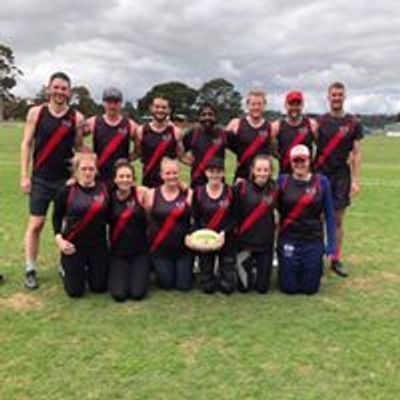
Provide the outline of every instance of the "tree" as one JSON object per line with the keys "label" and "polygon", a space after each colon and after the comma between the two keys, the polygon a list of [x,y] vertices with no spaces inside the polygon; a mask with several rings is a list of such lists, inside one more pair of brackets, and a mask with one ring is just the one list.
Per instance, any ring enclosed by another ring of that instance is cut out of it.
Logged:
{"label": "tree", "polygon": [[42,85],[41,89],[39,91],[35,96],[34,100],[33,101],[35,105],[43,104],[44,103],[48,101],[47,85]]}
{"label": "tree", "polygon": [[13,98],[13,95],[10,93],[11,89],[15,87],[17,83],[17,76],[22,75],[22,71],[15,65],[15,61],[13,51],[10,47],[0,43],[0,121],[2,121],[4,116],[4,102],[6,99]]}
{"label": "tree", "polygon": [[242,106],[242,97],[239,91],[237,91],[232,83],[222,78],[217,78],[207,82],[199,89],[198,96],[196,103],[197,107],[199,107],[205,103],[211,103],[217,110],[219,122],[225,125],[231,118],[236,117],[243,113]]}
{"label": "tree", "polygon": [[136,109],[131,101],[126,101],[124,104],[122,111],[124,115],[136,121],[139,121],[140,117],[138,110]]}
{"label": "tree", "polygon": [[94,115],[99,113],[100,107],[91,96],[89,89],[84,86],[77,86],[72,88],[72,92],[71,103],[76,106],[77,109],[86,117]]}
{"label": "tree", "polygon": [[148,113],[149,107],[153,98],[158,95],[163,96],[169,99],[172,112],[174,115],[182,114],[190,120],[194,117],[196,111],[195,104],[198,94],[197,90],[188,86],[184,83],[176,81],[172,81],[156,85],[141,98],[138,102],[138,108],[140,115],[144,115]]}

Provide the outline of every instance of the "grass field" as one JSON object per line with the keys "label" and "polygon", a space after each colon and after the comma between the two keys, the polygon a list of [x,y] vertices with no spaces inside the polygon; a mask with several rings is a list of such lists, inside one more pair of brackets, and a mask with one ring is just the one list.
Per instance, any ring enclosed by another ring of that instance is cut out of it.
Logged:
{"label": "grass field", "polygon": [[19,191],[18,150],[22,126],[5,125],[0,128],[0,247],[0,269],[7,277],[0,290],[0,399],[312,399],[400,399],[400,252],[398,227],[400,216],[400,140],[374,136],[365,140],[361,196],[355,200],[347,219],[347,234],[344,254],[351,276],[346,281],[328,273],[324,278],[321,293],[314,297],[286,297],[274,288],[267,296],[236,294],[230,297],[219,295],[208,297],[195,290],[188,294],[153,291],[147,301],[136,303],[117,304],[107,295],[89,295],[78,301],[67,298],[62,289],[57,272],[57,255],[49,225],[45,231],[39,260],[41,288],[32,294],[22,288],[23,255],[22,241],[26,216],[26,199]]}

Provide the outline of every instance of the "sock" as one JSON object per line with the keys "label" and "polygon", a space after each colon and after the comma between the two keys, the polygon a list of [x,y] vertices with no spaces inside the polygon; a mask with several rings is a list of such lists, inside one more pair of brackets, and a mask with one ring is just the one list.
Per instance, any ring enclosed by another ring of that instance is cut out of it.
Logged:
{"label": "sock", "polygon": [[27,273],[31,272],[36,271],[36,262],[31,260],[28,260],[26,263],[25,272]]}
{"label": "sock", "polygon": [[337,247],[337,249],[333,257],[332,256],[332,261],[340,261],[342,255],[341,248],[339,247]]}

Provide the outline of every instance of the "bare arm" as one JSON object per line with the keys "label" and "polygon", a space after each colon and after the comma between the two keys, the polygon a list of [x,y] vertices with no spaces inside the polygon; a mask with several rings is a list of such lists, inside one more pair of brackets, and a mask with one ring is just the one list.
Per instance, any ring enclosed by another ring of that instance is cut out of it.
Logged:
{"label": "bare arm", "polygon": [[77,111],[76,114],[76,129],[75,146],[75,150],[78,151],[83,151],[84,143],[84,132],[86,123],[84,117],[81,113]]}
{"label": "bare arm", "polygon": [[134,159],[138,159],[141,157],[142,149],[143,131],[143,125],[136,127],[134,140],[135,144],[134,154]]}
{"label": "bare arm", "polygon": [[36,125],[37,120],[41,109],[41,105],[37,107],[32,107],[29,111],[27,115],[24,131],[23,139],[21,143],[20,150],[20,186],[21,190],[25,193],[29,193],[31,189],[31,181],[30,176],[29,169],[34,141],[34,136]]}
{"label": "bare arm", "polygon": [[138,125],[134,120],[130,119],[129,122],[129,131],[132,143],[133,141],[135,145],[135,146],[134,150],[130,152],[129,156],[129,160],[131,161],[135,161],[138,157],[138,155],[136,152],[136,133],[138,129],[139,126]]}
{"label": "bare arm", "polygon": [[276,120],[272,122],[271,121],[270,127],[271,139],[271,143],[272,153],[274,157],[279,158],[279,154],[278,143],[277,138],[279,133],[280,127],[280,120]]}
{"label": "bare arm", "polygon": [[146,198],[148,194],[149,189],[147,187],[143,186],[137,186],[136,188],[139,202],[144,208],[146,204]]}
{"label": "bare arm", "polygon": [[184,153],[185,153],[183,144],[182,140],[183,138],[183,134],[181,129],[175,126],[174,127],[174,134],[177,145],[176,146],[176,151],[178,159],[184,162],[183,159]]}
{"label": "bare arm", "polygon": [[360,191],[360,182],[361,162],[362,158],[361,143],[359,140],[354,141],[354,142],[350,160],[351,164],[351,173],[352,179],[351,194],[354,195],[358,194]]}
{"label": "bare arm", "polygon": [[147,213],[150,213],[154,203],[154,199],[155,189],[153,188],[151,188],[146,190],[146,193],[144,197],[144,207]]}
{"label": "bare arm", "polygon": [[318,131],[319,125],[317,120],[313,118],[311,118],[309,119],[311,128],[311,132],[314,138],[314,141],[316,141],[318,137]]}
{"label": "bare arm", "polygon": [[231,120],[225,128],[229,135],[230,132],[231,133],[237,134],[240,124],[240,120],[239,118],[235,118]]}

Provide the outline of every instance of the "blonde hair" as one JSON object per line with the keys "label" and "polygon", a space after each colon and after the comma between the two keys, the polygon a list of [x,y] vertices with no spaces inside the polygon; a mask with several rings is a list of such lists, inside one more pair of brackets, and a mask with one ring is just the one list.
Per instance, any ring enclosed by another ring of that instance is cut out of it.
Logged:
{"label": "blonde hair", "polygon": [[166,156],[162,158],[160,165],[160,170],[162,171],[164,168],[166,164],[174,163],[175,164],[178,166],[178,164],[177,160]]}
{"label": "blonde hair", "polygon": [[250,90],[247,95],[247,100],[245,101],[249,102],[249,99],[252,97],[259,97],[263,98],[264,102],[267,103],[267,95],[266,91],[260,88],[254,88]]}
{"label": "blonde hair", "polygon": [[79,177],[78,172],[80,165],[83,160],[88,160],[93,161],[96,166],[96,171],[97,169],[97,156],[95,153],[91,152],[76,152],[71,160],[71,166],[72,178],[76,179],[77,181]]}

